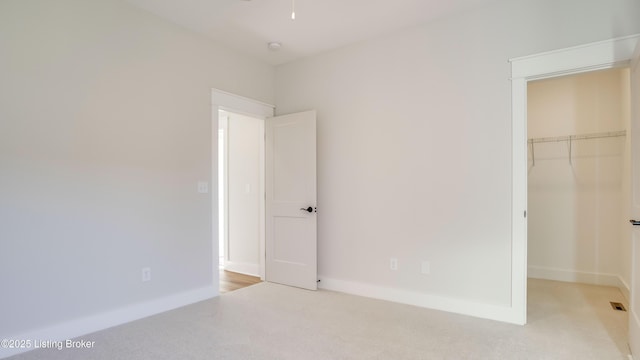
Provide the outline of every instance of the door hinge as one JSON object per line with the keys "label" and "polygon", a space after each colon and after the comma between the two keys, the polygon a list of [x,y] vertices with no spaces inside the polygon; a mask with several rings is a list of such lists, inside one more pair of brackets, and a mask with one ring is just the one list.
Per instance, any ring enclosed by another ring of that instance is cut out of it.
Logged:
{"label": "door hinge", "polygon": [[528,217],[527,216],[527,212],[525,209],[524,214],[524,218]]}

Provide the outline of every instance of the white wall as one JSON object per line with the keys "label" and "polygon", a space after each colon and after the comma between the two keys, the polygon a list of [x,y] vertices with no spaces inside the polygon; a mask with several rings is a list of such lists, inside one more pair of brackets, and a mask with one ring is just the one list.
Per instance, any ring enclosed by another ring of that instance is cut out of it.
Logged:
{"label": "white wall", "polygon": [[[625,152],[626,137],[573,141],[571,148],[571,164],[567,142],[534,144],[535,167],[529,147],[528,206],[528,253],[529,276],[557,280],[597,283],[628,288],[630,275],[628,238],[621,232],[628,227],[624,211],[628,206],[623,196],[624,168],[629,156]],[[629,111],[629,69],[615,69],[532,82],[528,85],[528,138],[534,138],[627,130]]]}
{"label": "white wall", "polygon": [[[509,66],[508,59],[516,57],[640,32],[640,2],[627,0],[520,0],[496,2],[493,6],[464,13],[278,67],[276,73],[276,104],[279,115],[313,108],[318,110],[318,239],[321,286],[402,301],[412,297],[423,305],[451,309],[449,298],[460,300],[468,313],[488,317],[488,309],[474,305],[509,306],[511,291],[511,128]],[[420,274],[420,260],[430,260],[431,275]],[[389,257],[398,257],[398,271],[389,271]]]}
{"label": "white wall", "polygon": [[261,140],[264,136],[262,125],[263,120],[228,112],[228,221],[229,237],[228,260],[225,264],[226,269],[251,275],[259,276],[260,215],[260,186],[261,182],[260,169],[262,152],[260,148]]}
{"label": "white wall", "polygon": [[[150,300],[158,310],[164,306],[161,300],[170,297],[176,306],[194,300],[194,295],[209,296],[217,293],[218,274],[213,272],[218,250],[212,247],[212,195],[196,193],[197,181],[208,181],[210,190],[216,189],[217,179],[212,179],[211,87],[267,102],[273,102],[274,69],[119,1],[49,0],[2,0],[0,8],[0,181],[0,336],[5,337],[32,332],[69,321],[120,309],[130,309],[110,316],[115,321],[126,320]],[[111,321],[104,317],[89,323],[66,326],[67,335],[80,330],[89,331]],[[152,281],[141,283],[141,267],[152,269]]]}

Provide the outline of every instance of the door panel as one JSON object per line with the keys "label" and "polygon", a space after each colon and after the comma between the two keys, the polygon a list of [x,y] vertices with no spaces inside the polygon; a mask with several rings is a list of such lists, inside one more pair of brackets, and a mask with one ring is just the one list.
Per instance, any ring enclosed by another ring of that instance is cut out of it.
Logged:
{"label": "door panel", "polygon": [[[313,290],[317,290],[317,219],[315,210],[316,202],[316,111],[310,111],[266,119],[266,194],[267,198],[266,221],[266,280],[272,282]],[[312,207],[312,212],[303,210]]]}
{"label": "door panel", "polygon": [[[633,219],[640,220],[640,60],[640,42],[636,46],[636,50],[632,59],[630,71],[631,75],[631,97],[630,95],[631,111],[630,141],[631,147],[631,208],[630,212]],[[632,232],[631,287],[631,300],[629,318],[629,345],[634,358],[640,358],[640,321],[639,317],[640,305],[640,226],[633,226]]]}

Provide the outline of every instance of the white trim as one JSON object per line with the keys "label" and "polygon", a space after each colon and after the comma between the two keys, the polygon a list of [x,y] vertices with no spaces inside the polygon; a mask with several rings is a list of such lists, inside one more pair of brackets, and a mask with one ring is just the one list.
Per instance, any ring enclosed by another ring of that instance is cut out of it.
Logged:
{"label": "white trim", "polygon": [[528,278],[542,279],[566,282],[589,284],[607,286],[611,286],[619,288],[626,300],[629,301],[629,287],[620,275],[612,274],[607,274],[591,272],[563,269],[534,266],[528,266]]}
{"label": "white trim", "polygon": [[[216,89],[212,89],[211,102],[212,100],[212,131],[215,131],[215,138],[212,139],[211,147],[212,167],[212,173],[211,178],[217,180],[217,140],[218,118],[219,110],[226,110],[231,112],[245,115],[263,120],[274,116],[275,111],[275,107],[272,105]],[[260,187],[261,194],[260,195],[261,202],[260,209],[261,218],[260,223],[261,230],[260,239],[260,262],[258,266],[258,274],[263,281],[265,277],[265,230],[264,226],[265,220],[264,180],[265,176],[264,163],[264,139],[261,139],[261,167],[260,172],[262,179]],[[215,227],[212,232],[212,246],[214,249],[214,257],[215,261],[213,265],[214,281],[213,285],[215,289],[219,289],[219,258],[216,254],[218,251],[218,233],[217,229],[218,223],[218,198],[217,191],[212,191],[212,216],[215,218],[211,225]],[[262,130],[264,134],[264,124],[262,124]]]}
{"label": "white trim", "polygon": [[[527,147],[520,144],[526,144],[527,138],[526,127],[515,123],[512,127],[512,140],[513,146],[512,163],[512,261],[511,274],[512,278],[511,289],[511,306],[518,315],[518,323],[526,325],[527,305],[527,221],[525,214],[527,207]],[[526,117],[526,81],[522,79],[512,79],[512,93],[513,99],[512,110],[514,119]]]}
{"label": "white trim", "polygon": [[321,289],[335,291],[355,295],[400,303],[470,316],[516,324],[520,324],[516,313],[508,305],[502,306],[487,304],[423,293],[362,283],[339,280],[322,277],[317,286]]}
{"label": "white trim", "polygon": [[[223,147],[222,170],[223,176],[222,180],[223,182],[222,186],[223,200],[222,208],[224,213],[228,213],[229,205],[228,198],[229,200],[228,191],[228,145],[229,141],[228,130],[228,112],[225,111],[221,116],[219,109],[218,116],[218,131],[223,130]],[[218,238],[218,242],[224,242],[224,253],[217,258],[223,258],[225,262],[221,265],[224,267],[228,261],[229,257],[229,251],[228,236],[229,232],[228,227],[228,218],[224,218],[222,222],[220,220],[220,214],[218,214],[218,225],[222,227],[222,234],[222,238]],[[220,181],[222,176],[218,173],[216,178]],[[219,142],[216,147],[220,152],[221,148]],[[220,155],[216,158],[220,161]],[[221,167],[219,163],[217,169]],[[218,189],[220,189],[220,184],[218,184]],[[218,192],[218,196],[220,196],[220,192]],[[219,230],[217,234],[221,233]]]}
{"label": "white trim", "polygon": [[[259,142],[260,140],[260,164],[259,175],[261,180],[259,187],[259,208],[260,206],[259,213],[260,218],[259,221],[259,250],[260,258],[258,271],[256,276],[260,277],[263,282],[266,278],[266,180],[266,152],[265,136],[261,136]],[[265,134],[265,121],[260,121],[260,130],[261,134]]]}
{"label": "white trim", "polygon": [[237,95],[226,92],[216,89],[212,89],[212,104],[220,106],[224,110],[230,110],[230,111],[264,119],[264,118],[273,117],[275,106],[255,100]]}
{"label": "white trim", "polygon": [[[211,232],[212,256],[213,260],[212,265],[212,288],[219,294],[220,281],[219,274],[220,267],[219,240],[219,224],[220,220],[218,212],[219,208],[218,163],[218,141],[219,119],[219,107],[213,103],[212,109],[211,140],[210,138],[211,150],[211,192],[210,190],[211,198]],[[227,246],[224,248],[226,253]],[[214,182],[217,185],[213,186]],[[226,261],[226,255],[224,255]]]}
{"label": "white trim", "polygon": [[527,207],[527,202],[526,115],[527,82],[532,80],[610,68],[627,64],[631,58],[636,44],[640,38],[640,34],[562,49],[529,56],[511,59],[512,72],[512,185],[512,307],[526,323],[526,287],[527,265],[527,221],[523,215]]}
{"label": "white trim", "polygon": [[633,53],[636,43],[640,38],[640,34],[629,36],[582,45],[528,56],[511,59],[512,69],[512,78],[525,78],[529,80],[552,77],[615,67],[627,65]]}
{"label": "white trim", "polygon": [[[631,299],[629,309],[629,323],[628,344],[631,352],[636,354],[636,358],[640,357],[640,324],[636,307],[640,290],[638,287],[638,272],[640,265],[638,262],[639,230],[635,228],[631,230],[632,254],[631,269]],[[637,153],[635,152],[638,147],[640,129],[638,128],[640,120],[640,106],[636,101],[635,97],[639,95],[640,91],[640,85],[638,81],[640,61],[640,39],[631,58],[630,70],[631,82],[631,110],[630,133],[629,138],[631,146],[631,161],[636,160]],[[636,201],[637,193],[637,188],[634,186],[630,186],[630,208],[629,214],[633,217],[640,215],[637,211],[640,206]],[[638,164],[634,163],[631,167],[631,185],[634,181],[638,181],[640,176],[637,171],[639,170]]]}
{"label": "white trim", "polygon": [[[207,286],[201,288],[122,307],[114,310],[68,321],[47,327],[33,330],[20,334],[10,335],[3,338],[37,341],[64,341],[133,321],[168,311],[212,298],[218,295],[218,290]],[[28,351],[33,349],[0,349],[0,359]]]}
{"label": "white trim", "polygon": [[242,263],[238,262],[226,261],[224,268],[225,270],[237,273],[253,276],[260,277],[260,268],[261,264]]}
{"label": "white trim", "polygon": [[627,303],[631,304],[631,289],[629,285],[621,276],[618,276],[620,286],[619,284],[618,287],[620,291],[621,291]]}

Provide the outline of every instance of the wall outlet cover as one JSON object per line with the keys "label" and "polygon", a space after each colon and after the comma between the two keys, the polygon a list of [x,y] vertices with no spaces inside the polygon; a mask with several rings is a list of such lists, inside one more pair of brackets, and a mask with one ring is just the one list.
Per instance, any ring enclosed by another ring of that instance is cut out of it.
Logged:
{"label": "wall outlet cover", "polygon": [[198,194],[199,193],[208,193],[208,182],[200,181],[199,181],[197,185]]}
{"label": "wall outlet cover", "polygon": [[142,281],[145,282],[150,281],[151,279],[151,269],[148,267],[144,267],[146,268],[142,268]]}
{"label": "wall outlet cover", "polygon": [[390,270],[397,270],[398,268],[398,262],[397,258],[390,258]]}

